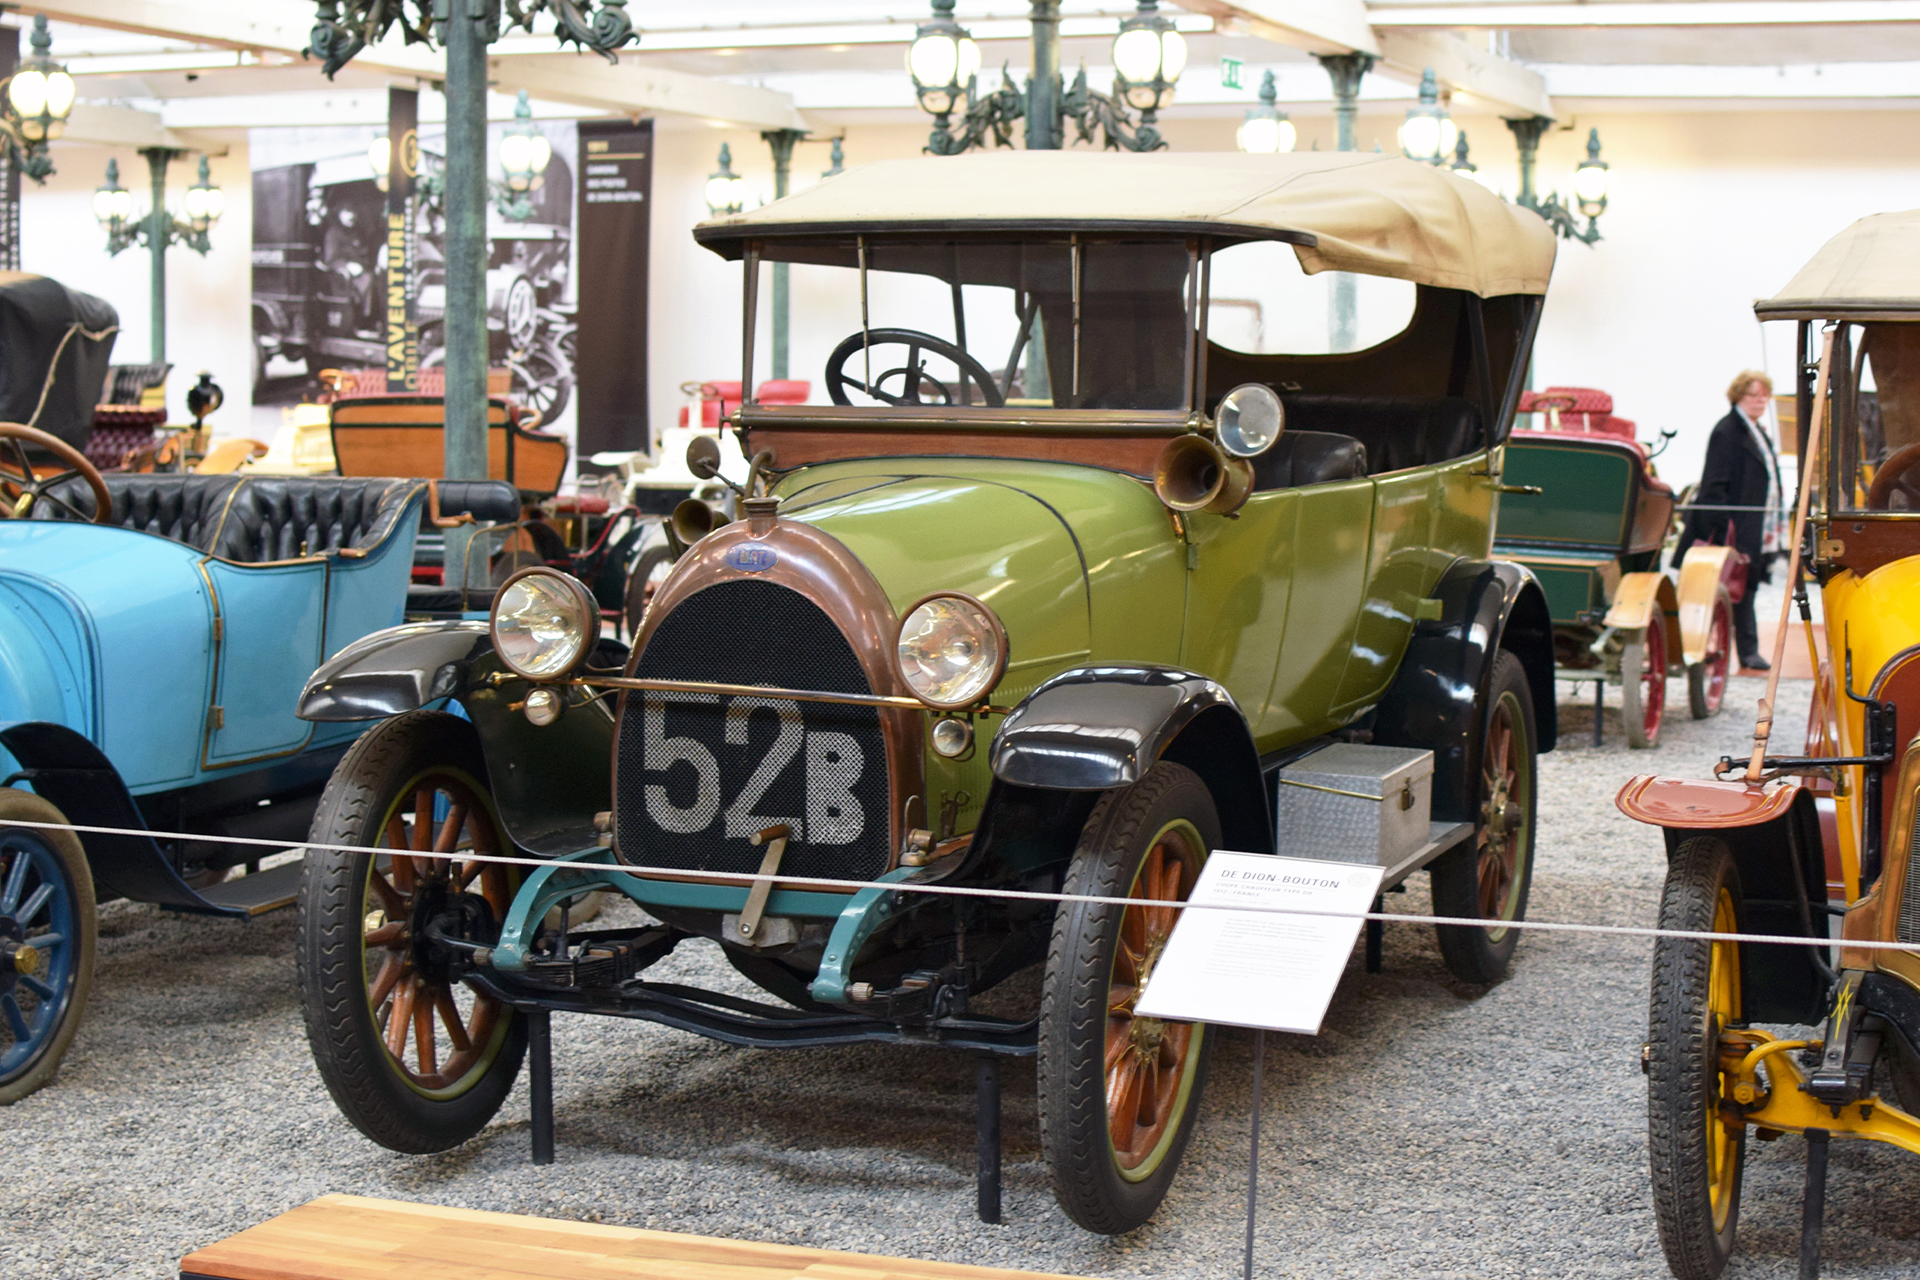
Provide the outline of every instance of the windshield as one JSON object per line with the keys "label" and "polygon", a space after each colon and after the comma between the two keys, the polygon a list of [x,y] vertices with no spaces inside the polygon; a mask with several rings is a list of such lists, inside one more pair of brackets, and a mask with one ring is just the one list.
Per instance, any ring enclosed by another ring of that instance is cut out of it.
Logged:
{"label": "windshield", "polygon": [[1920,511],[1920,466],[1913,465],[1918,450],[1902,453],[1920,442],[1920,324],[1909,322],[1872,322],[1861,325],[1842,324],[1836,331],[1831,380],[1829,464],[1822,487],[1829,512]]}
{"label": "windshield", "polygon": [[1016,240],[957,237],[822,237],[764,243],[764,259],[789,263],[791,361],[797,376],[818,376],[827,400],[854,407],[933,405],[985,409],[1185,410],[1189,402],[1197,244],[1188,241],[1061,236]]}

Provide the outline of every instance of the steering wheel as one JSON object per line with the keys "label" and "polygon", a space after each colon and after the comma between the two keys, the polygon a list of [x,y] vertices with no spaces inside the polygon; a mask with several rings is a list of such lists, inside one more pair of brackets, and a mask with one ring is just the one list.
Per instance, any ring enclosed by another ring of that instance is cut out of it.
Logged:
{"label": "steering wheel", "polygon": [[[832,403],[851,406],[846,388],[852,387],[875,399],[896,406],[957,403],[969,380],[980,390],[979,403],[995,408],[1004,407],[1004,398],[992,374],[963,348],[933,335],[907,329],[882,328],[853,333],[833,350],[825,367],[825,382]],[[884,345],[904,345],[908,351],[903,365],[873,371],[871,385],[846,374],[845,367],[852,355],[866,347],[870,361],[872,349]],[[958,387],[950,387],[925,372],[921,351],[938,354],[958,366],[961,380]],[[937,396],[934,400],[921,398],[923,387]],[[898,391],[885,389],[892,379],[898,379]]]}
{"label": "steering wheel", "polygon": [[1866,508],[1872,510],[1889,510],[1892,496],[1897,492],[1903,492],[1908,498],[1910,506],[1920,507],[1914,485],[1906,483],[1907,473],[1920,463],[1920,444],[1909,444],[1897,450],[1880,465],[1866,497]]}
{"label": "steering wheel", "polygon": [[[17,472],[10,468],[0,471],[0,518],[27,518],[36,502],[43,500],[62,509],[79,520],[105,525],[113,523],[112,497],[100,473],[85,456],[64,441],[44,431],[18,423],[0,422],[0,441],[9,442]],[[96,509],[92,516],[49,490],[74,476],[83,477],[94,494]],[[46,477],[37,476],[27,453],[27,443],[53,454],[68,469]]]}

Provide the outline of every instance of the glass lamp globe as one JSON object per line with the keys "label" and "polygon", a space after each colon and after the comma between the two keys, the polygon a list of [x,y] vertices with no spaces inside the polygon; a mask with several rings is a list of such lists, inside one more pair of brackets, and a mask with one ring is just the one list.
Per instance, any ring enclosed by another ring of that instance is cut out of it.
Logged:
{"label": "glass lamp globe", "polygon": [[1295,127],[1286,114],[1277,108],[1277,95],[1273,71],[1269,69],[1264,74],[1259,94],[1259,104],[1248,110],[1236,136],[1237,147],[1244,152],[1262,154],[1289,152],[1294,148],[1297,136]]}
{"label": "glass lamp globe", "polygon": [[73,79],[63,66],[53,60],[50,53],[51,38],[46,17],[41,14],[35,16],[31,42],[33,53],[21,61],[8,86],[8,104],[12,109],[21,137],[30,144],[60,137],[75,100],[76,87]]}
{"label": "glass lamp globe", "polygon": [[981,52],[969,32],[952,20],[953,0],[933,0],[933,18],[917,28],[915,38],[907,48],[906,65],[921,107],[932,115],[944,115],[955,109],[965,97],[967,86],[978,73],[981,63]]}
{"label": "glass lamp globe", "polygon": [[1439,102],[1437,81],[1432,68],[1425,68],[1420,87],[1418,105],[1409,109],[1397,136],[1404,156],[1410,159],[1432,164],[1438,163],[1453,152],[1458,136],[1458,130]]}
{"label": "glass lamp globe", "polygon": [[111,229],[124,224],[131,218],[133,211],[132,193],[119,185],[117,161],[110,158],[107,169],[105,184],[95,190],[92,202],[93,212],[102,226]]}
{"label": "glass lamp globe", "polygon": [[208,158],[203,155],[200,160],[197,182],[188,188],[185,197],[185,208],[190,225],[197,231],[205,231],[218,221],[224,208],[224,194],[211,180]]}
{"label": "glass lamp globe", "polygon": [[1171,21],[1157,13],[1157,0],[1140,0],[1136,13],[1122,24],[1111,50],[1119,95],[1131,106],[1140,110],[1155,110],[1171,105],[1177,81],[1186,64],[1188,55],[1186,43]]}
{"label": "glass lamp globe", "polygon": [[1573,181],[1574,194],[1581,213],[1590,218],[1597,218],[1607,207],[1610,181],[1609,166],[1600,157],[1600,144],[1596,128],[1590,131],[1587,157],[1575,170]]}

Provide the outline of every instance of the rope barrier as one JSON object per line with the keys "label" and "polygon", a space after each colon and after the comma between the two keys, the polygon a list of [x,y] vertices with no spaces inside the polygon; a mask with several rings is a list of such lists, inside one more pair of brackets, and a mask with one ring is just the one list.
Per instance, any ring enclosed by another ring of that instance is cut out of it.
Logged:
{"label": "rope barrier", "polygon": [[[643,878],[654,875],[683,879],[693,873],[704,879],[747,885],[764,881],[783,888],[822,889],[847,895],[862,889],[1021,901],[1128,906],[1160,906],[1186,910],[1211,910],[1355,920],[1524,929],[1539,931],[1638,937],[1892,951],[1920,954],[1920,943],[1660,929],[1654,927],[1529,920],[1510,921],[1391,912],[1348,912],[1049,892],[886,881],[859,881],[666,867],[567,862],[456,850],[446,852],[325,843],[280,841],[197,833],[184,833],[8,819],[6,826],[262,847],[282,851],[334,850],[342,852],[543,868],[559,866]],[[1328,863],[1333,866],[1370,864]]]}

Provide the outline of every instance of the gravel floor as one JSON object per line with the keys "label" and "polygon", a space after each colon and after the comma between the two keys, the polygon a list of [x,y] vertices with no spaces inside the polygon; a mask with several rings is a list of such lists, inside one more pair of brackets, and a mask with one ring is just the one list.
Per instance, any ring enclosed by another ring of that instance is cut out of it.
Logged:
{"label": "gravel floor", "polygon": [[[402,1157],[374,1146],[340,1119],[310,1064],[294,990],[291,913],[230,925],[120,903],[103,908],[98,982],[85,1024],[56,1085],[0,1114],[0,1144],[12,1204],[0,1221],[0,1273],[8,1277],[173,1277],[180,1255],[324,1193],[339,1191],[744,1238],[1098,1276],[1233,1276],[1241,1266],[1252,1034],[1223,1035],[1195,1142],[1156,1222],[1121,1240],[1084,1234],[1054,1207],[1039,1158],[1032,1071],[1006,1069],[1006,1224],[989,1228],[973,1220],[972,1062],[958,1055],[880,1047],[780,1053],[734,1049],[649,1025],[576,1018],[556,1021],[558,1163],[531,1167],[524,1091],[474,1143],[435,1158]],[[1385,973],[1366,976],[1356,955],[1319,1038],[1269,1034],[1258,1253],[1261,1274],[1315,1276],[1665,1276],[1648,1200],[1641,1073],[1649,943],[1540,933],[1525,938],[1509,980],[1484,991],[1450,981],[1424,924],[1388,927]],[[1694,724],[1679,705],[1658,752],[1629,752],[1612,709],[1605,748],[1590,747],[1591,711],[1563,686],[1560,750],[1543,759],[1541,831],[1531,913],[1537,919],[1651,923],[1663,871],[1658,834],[1621,818],[1610,799],[1629,772],[1703,773],[1712,758],[1744,747],[1759,680],[1735,680],[1722,717]],[[1826,1253],[1829,1277],[1911,1277],[1920,1267],[1920,1187],[1902,1153],[1872,1143],[1834,1145]],[[1795,1274],[1803,1143],[1753,1144],[1733,1278]],[[718,956],[690,947],[672,962],[691,978],[732,980]],[[1781,723],[1803,724],[1807,684],[1785,686]],[[1391,908],[1427,910],[1423,876]]]}

